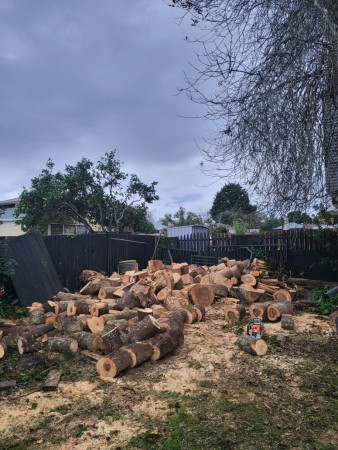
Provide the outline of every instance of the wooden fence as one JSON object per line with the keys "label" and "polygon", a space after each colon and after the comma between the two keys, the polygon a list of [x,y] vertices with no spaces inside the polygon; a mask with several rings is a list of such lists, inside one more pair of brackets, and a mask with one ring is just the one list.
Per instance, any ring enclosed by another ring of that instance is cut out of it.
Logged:
{"label": "wooden fence", "polygon": [[84,269],[90,269],[106,273],[108,275],[117,270],[118,262],[128,260],[137,260],[140,269],[145,268],[149,259],[151,259],[155,248],[155,237],[147,235],[138,235],[108,233],[104,234],[92,234],[73,236],[58,235],[52,236],[42,236],[63,286],[73,292],[79,289],[78,280],[79,276]]}

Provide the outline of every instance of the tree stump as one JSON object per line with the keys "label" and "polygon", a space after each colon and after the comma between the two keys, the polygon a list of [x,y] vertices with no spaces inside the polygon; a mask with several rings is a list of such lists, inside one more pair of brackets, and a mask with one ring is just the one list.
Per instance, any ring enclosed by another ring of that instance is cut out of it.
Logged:
{"label": "tree stump", "polygon": [[236,341],[236,345],[237,345],[243,350],[250,354],[255,355],[262,356],[266,354],[268,349],[266,342],[262,339],[257,339],[247,335],[243,335]]}
{"label": "tree stump", "polygon": [[133,361],[131,356],[129,352],[123,349],[119,349],[108,355],[99,359],[96,365],[97,371],[100,377],[105,378],[112,378],[116,377],[119,373],[128,368],[132,365]]}

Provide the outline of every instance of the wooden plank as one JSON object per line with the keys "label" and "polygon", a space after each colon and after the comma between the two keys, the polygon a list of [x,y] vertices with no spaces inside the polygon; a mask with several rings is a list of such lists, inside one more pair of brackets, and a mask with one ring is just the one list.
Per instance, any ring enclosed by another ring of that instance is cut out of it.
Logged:
{"label": "wooden plank", "polygon": [[50,299],[60,291],[62,290],[62,285],[56,271],[47,249],[39,232],[34,232],[13,238],[9,239],[9,249],[7,258],[12,259],[16,262],[15,273],[12,277],[13,284],[20,300],[23,305],[29,306],[34,302],[44,302]]}
{"label": "wooden plank", "polygon": [[16,386],[16,381],[3,381],[5,382],[0,382],[0,391],[3,391],[8,390]]}
{"label": "wooden plank", "polygon": [[49,372],[46,380],[43,386],[43,390],[46,391],[53,391],[57,390],[58,385],[60,381],[61,376],[61,372],[60,372],[57,370],[54,369]]}

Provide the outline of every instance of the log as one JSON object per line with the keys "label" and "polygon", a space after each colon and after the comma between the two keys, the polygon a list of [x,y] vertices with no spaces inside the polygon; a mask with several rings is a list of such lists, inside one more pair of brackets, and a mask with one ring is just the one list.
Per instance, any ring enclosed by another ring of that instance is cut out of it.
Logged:
{"label": "log", "polygon": [[192,306],[188,306],[183,308],[184,312],[185,310],[186,318],[186,323],[191,324],[197,322],[200,315],[198,312],[198,308],[190,307]]}
{"label": "log", "polygon": [[165,288],[161,290],[157,293],[157,299],[159,302],[163,302],[170,294],[170,291],[166,288]]}
{"label": "log", "polygon": [[181,278],[183,282],[184,285],[189,285],[194,283],[194,281],[191,275],[188,273],[189,274],[185,274],[181,276]]}
{"label": "log", "polygon": [[29,323],[33,325],[44,324],[45,322],[45,314],[43,309],[35,309],[37,310],[32,310],[29,314]]}
{"label": "log", "polygon": [[181,275],[176,273],[173,273],[174,287],[174,289],[178,290],[183,289],[184,285]]}
{"label": "log", "polygon": [[45,323],[55,322],[59,322],[60,320],[59,316],[52,312],[49,312],[45,314]]}
{"label": "log", "polygon": [[166,308],[162,307],[164,306],[158,305],[154,305],[150,308],[153,310],[154,315],[156,314],[161,317],[163,315],[167,312]]}
{"label": "log", "polygon": [[273,279],[267,278],[265,279],[264,280],[264,284],[271,286],[278,286],[279,282],[279,280],[277,279]]}
{"label": "log", "polygon": [[[185,321],[186,323],[187,321],[187,308],[183,308],[185,309],[179,309],[168,312],[165,319],[168,319],[169,323],[172,328],[178,327],[182,329],[183,329]],[[197,313],[196,315],[196,321],[197,319]]]}
{"label": "log", "polygon": [[59,311],[59,304],[50,300],[43,304],[43,308],[45,313],[52,312],[57,315]]}
{"label": "log", "polygon": [[90,305],[84,300],[72,300],[68,303],[67,310],[67,315],[70,316],[78,315],[83,314],[89,314],[90,310]]}
{"label": "log", "polygon": [[293,299],[295,299],[296,293],[296,291],[295,290],[289,291],[281,289],[274,291],[273,295],[273,299],[276,301],[281,302],[285,301],[292,302]]}
{"label": "log", "polygon": [[103,324],[105,323],[103,317],[105,316],[96,317],[94,316],[86,320],[86,322],[88,327],[91,332],[95,334],[103,331],[105,325]]}
{"label": "log", "polygon": [[130,366],[132,368],[137,366],[138,365],[151,359],[153,351],[153,349],[152,345],[148,342],[137,342],[123,347],[123,350],[127,351],[130,355],[132,360],[132,362]]}
{"label": "log", "polygon": [[240,301],[240,300],[236,298],[228,297],[224,297],[226,298],[221,298],[220,301],[221,303],[225,303],[227,305],[235,305],[241,302]]}
{"label": "log", "polygon": [[281,327],[282,329],[286,329],[290,330],[294,328],[294,324],[292,315],[290,314],[282,314],[281,319]]}
{"label": "log", "polygon": [[32,352],[41,350],[43,343],[22,337],[18,338],[17,346],[19,354],[21,355],[25,353],[30,353]]}
{"label": "log", "polygon": [[257,282],[256,277],[255,279],[254,275],[250,274],[245,274],[241,276],[241,281],[244,283],[248,284],[252,286],[255,286]]}
{"label": "log", "polygon": [[116,377],[119,373],[128,368],[133,364],[132,358],[129,352],[123,349],[119,349],[108,355],[99,359],[97,362],[96,367],[98,373],[101,378],[112,378]]}
{"label": "log", "polygon": [[230,269],[232,273],[232,276],[239,280],[241,277],[241,272],[238,266],[239,265],[234,265],[236,266],[232,266]]}
{"label": "log", "polygon": [[223,297],[227,297],[228,295],[228,289],[225,285],[221,284],[214,284],[210,285],[212,286],[214,297],[220,298]]}
{"label": "log", "polygon": [[130,339],[129,336],[117,327],[106,325],[102,333],[101,334],[102,340],[106,347],[109,353],[110,353],[130,343]]}
{"label": "log", "polygon": [[130,341],[133,342],[146,340],[150,338],[155,334],[160,331],[161,328],[157,320],[152,316],[148,315],[146,318],[132,326],[129,335]]}
{"label": "log", "polygon": [[205,307],[210,307],[214,300],[214,292],[212,287],[207,285],[195,284],[190,291],[190,297],[193,303],[195,304],[199,304]]}
{"label": "log", "polygon": [[268,349],[266,342],[262,339],[257,339],[247,335],[242,335],[235,343],[243,350],[253,355],[255,355],[262,356],[266,354]]}
{"label": "log", "polygon": [[118,299],[117,304],[118,308],[122,311],[125,308],[131,309],[140,307],[140,301],[133,291],[127,291],[129,292],[124,292],[124,293],[120,299]]}
{"label": "log", "polygon": [[129,319],[138,315],[138,313],[137,309],[132,310],[127,308],[126,308],[121,311],[109,311],[109,314],[106,314],[99,317],[104,320],[105,324],[107,321],[111,321],[125,319],[129,320]]}
{"label": "log", "polygon": [[156,361],[172,352],[174,350],[179,346],[183,344],[184,339],[184,335],[182,330],[178,328],[174,328],[164,333],[162,333],[154,337],[149,341],[152,346],[152,355],[151,360]]}
{"label": "log", "polygon": [[291,302],[286,301],[284,302],[278,302],[272,303],[269,307],[268,305],[267,311],[268,319],[271,321],[276,321],[281,318],[282,314],[292,314],[293,312],[293,306]]}
{"label": "log", "polygon": [[257,284],[257,288],[260,289],[262,289],[266,291],[267,293],[272,294],[276,291],[273,288],[273,287],[267,285],[261,282],[258,282]]}
{"label": "log", "polygon": [[84,326],[87,320],[76,316],[68,316],[64,321],[63,326],[63,330],[65,334],[70,334],[75,333],[82,332],[84,328]]}
{"label": "log", "polygon": [[206,312],[204,307],[203,305],[195,304],[193,307],[193,309],[195,309],[197,313],[197,319],[198,321],[202,321],[205,317]]}
{"label": "log", "polygon": [[245,316],[246,312],[245,308],[242,304],[239,304],[235,305],[230,305],[225,307],[224,309],[225,319],[233,321],[237,321],[242,320]]}
{"label": "log", "polygon": [[92,352],[97,352],[98,344],[98,343],[100,336],[97,334],[93,334],[89,332],[82,331],[77,333],[72,334],[72,338],[76,340],[78,343],[79,348],[91,351]]}
{"label": "log", "polygon": [[7,352],[7,348],[6,344],[2,343],[0,343],[0,359],[2,359],[6,356]]}
{"label": "log", "polygon": [[181,297],[173,296],[169,296],[163,301],[163,305],[167,310],[171,310],[177,308],[181,308],[185,306],[188,303],[186,299]]}
{"label": "log", "polygon": [[46,391],[56,391],[61,377],[61,372],[57,370],[54,369],[49,372],[46,380],[43,386],[43,390]]}
{"label": "log", "polygon": [[160,270],[164,269],[164,265],[162,261],[160,260],[149,260],[148,263],[148,267],[149,271],[154,272],[156,272]]}
{"label": "log", "polygon": [[110,299],[117,298],[114,294],[119,288],[120,287],[105,286],[100,288],[97,296],[99,300],[104,300],[108,298]]}
{"label": "log", "polygon": [[139,302],[140,309],[141,308],[147,308],[149,301],[150,301],[148,297],[141,291],[136,291],[135,294]]}
{"label": "log", "polygon": [[120,320],[109,321],[105,322],[105,325],[114,325],[114,326],[119,328],[122,331],[126,332],[126,331],[129,326],[130,325],[126,319],[118,319]]}
{"label": "log", "polygon": [[244,287],[242,286],[244,285],[240,286],[240,292],[246,300],[250,302],[254,302],[260,299],[265,292],[264,290],[260,289],[255,289],[251,287],[251,289],[248,287]]}
{"label": "log", "polygon": [[145,319],[144,318],[148,315],[153,315],[153,309],[149,308],[144,308],[142,309],[138,309],[138,316],[137,316],[139,320]]}
{"label": "log", "polygon": [[80,295],[78,294],[74,294],[62,292],[61,291],[53,297],[53,301],[56,302],[63,301],[67,301],[67,302],[71,300],[77,301],[78,300],[82,300],[90,298],[89,296]]}
{"label": "log", "polygon": [[99,303],[95,303],[90,307],[90,311],[89,311],[92,316],[94,316],[98,317],[102,315],[110,313],[109,312],[109,307],[108,303],[104,302],[97,302]]}
{"label": "log", "polygon": [[261,321],[266,321],[268,317],[267,314],[267,309],[271,302],[259,302],[261,303],[256,302],[251,305],[249,309],[249,314],[252,319],[258,319]]}
{"label": "log", "polygon": [[73,339],[70,337],[59,337],[57,338],[55,337],[47,340],[48,347],[51,351],[63,353],[71,352],[72,353],[76,353],[78,349],[78,344],[77,340]]}
{"label": "log", "polygon": [[89,282],[96,279],[104,278],[104,275],[100,273],[93,270],[83,270],[80,275],[79,280],[80,284],[83,286],[87,284]]}

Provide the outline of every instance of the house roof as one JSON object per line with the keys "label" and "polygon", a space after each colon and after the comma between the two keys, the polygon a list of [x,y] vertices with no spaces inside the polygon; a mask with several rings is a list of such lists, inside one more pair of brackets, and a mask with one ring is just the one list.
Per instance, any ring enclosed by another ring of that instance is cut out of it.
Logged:
{"label": "house roof", "polygon": [[0,201],[0,206],[4,206],[10,204],[17,203],[20,199],[20,197],[19,197],[17,198],[16,198]]}

